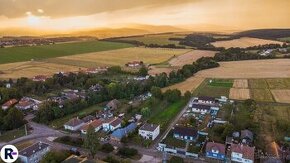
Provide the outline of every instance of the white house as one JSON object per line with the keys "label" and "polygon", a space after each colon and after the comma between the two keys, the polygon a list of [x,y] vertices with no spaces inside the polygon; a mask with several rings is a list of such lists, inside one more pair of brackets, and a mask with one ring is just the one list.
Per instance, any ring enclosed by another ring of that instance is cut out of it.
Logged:
{"label": "white house", "polygon": [[82,127],[81,128],[81,132],[82,134],[86,134],[89,127],[90,126],[92,126],[94,128],[95,132],[97,132],[101,129],[102,125],[102,121],[99,119],[95,119],[97,120],[93,120],[92,122],[86,124]]}
{"label": "white house", "polygon": [[50,145],[45,143],[39,142],[38,142],[24,149],[19,152],[19,159],[24,163],[33,163],[40,162],[42,158],[50,149]]}
{"label": "white house", "polygon": [[66,123],[65,122],[64,127],[66,130],[75,131],[79,130],[81,127],[85,125],[85,123],[81,120],[78,118],[74,118],[72,119]]}
{"label": "white house", "polygon": [[254,163],[254,149],[255,151],[254,147],[250,147],[245,145],[239,144],[232,144],[231,147],[231,160],[235,162],[244,163]]}
{"label": "white house", "polygon": [[153,140],[159,135],[160,131],[160,125],[152,124],[145,123],[142,127],[140,127],[139,131],[139,135],[144,138],[146,139],[150,139]]}
{"label": "white house", "polygon": [[104,131],[109,132],[107,131],[112,131],[116,130],[116,129],[121,127],[122,120],[121,119],[116,117],[111,117],[113,118],[110,118],[104,121],[102,125]]}

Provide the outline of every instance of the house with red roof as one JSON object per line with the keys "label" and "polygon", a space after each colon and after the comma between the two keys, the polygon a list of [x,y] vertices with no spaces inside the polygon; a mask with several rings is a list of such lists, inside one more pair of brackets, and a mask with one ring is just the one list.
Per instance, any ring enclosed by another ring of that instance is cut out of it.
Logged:
{"label": "house with red roof", "polygon": [[131,67],[134,68],[139,67],[144,65],[143,61],[133,61],[131,62],[127,62],[129,63],[125,64],[127,67]]}
{"label": "house with red roof", "polygon": [[32,81],[33,79],[33,81],[42,82],[46,81],[48,77],[44,75],[36,75],[38,76],[33,77]]}
{"label": "house with red roof", "polygon": [[10,99],[10,100],[6,102],[2,105],[2,109],[5,110],[6,110],[14,106],[18,101],[19,100],[14,99]]}
{"label": "house with red roof", "polygon": [[225,152],[225,145],[220,143],[208,142],[207,141],[206,148],[206,157],[211,159],[224,160],[225,160],[226,157]]}
{"label": "house with red roof", "polygon": [[254,163],[254,153],[255,149],[254,147],[250,147],[246,145],[240,144],[232,144],[231,147],[231,160],[235,162],[244,163]]}
{"label": "house with red roof", "polygon": [[92,122],[86,124],[82,127],[81,128],[81,132],[82,134],[86,134],[89,127],[90,126],[92,126],[94,128],[95,132],[98,132],[102,127],[103,121],[99,119],[95,119],[97,120],[93,120]]}

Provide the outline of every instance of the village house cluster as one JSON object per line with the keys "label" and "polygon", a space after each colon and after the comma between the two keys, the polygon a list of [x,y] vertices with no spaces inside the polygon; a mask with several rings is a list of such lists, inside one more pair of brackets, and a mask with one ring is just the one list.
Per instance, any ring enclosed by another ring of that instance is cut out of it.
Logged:
{"label": "village house cluster", "polygon": [[197,97],[191,99],[188,104],[186,112],[182,116],[172,130],[168,133],[167,137],[160,142],[157,149],[161,151],[176,155],[190,157],[198,158],[204,155],[209,162],[214,161],[222,161],[224,162],[230,160],[234,162],[249,163],[253,163],[255,154],[255,148],[253,143],[254,137],[253,133],[249,130],[244,130],[237,132],[232,133],[232,136],[227,137],[224,143],[210,142],[208,139],[209,131],[214,125],[218,125],[228,123],[218,116],[221,106],[225,103],[231,103],[234,101],[228,100],[225,96],[218,99],[211,97]]}
{"label": "village house cluster", "polygon": [[95,116],[89,115],[81,119],[78,117],[73,118],[64,124],[64,129],[73,132],[79,132],[84,135],[87,134],[87,131],[90,126],[94,129],[95,132],[103,132],[108,135],[99,139],[108,141],[117,142],[121,142],[121,139],[127,136],[139,127],[138,134],[145,139],[154,140],[159,135],[160,131],[160,126],[156,124],[150,124],[146,123],[142,124],[141,121],[142,115],[137,114],[129,120],[129,124],[125,125],[126,126],[122,125],[124,113],[115,116],[115,112],[120,106],[120,102],[115,99],[107,103],[107,104],[102,110],[97,112]]}

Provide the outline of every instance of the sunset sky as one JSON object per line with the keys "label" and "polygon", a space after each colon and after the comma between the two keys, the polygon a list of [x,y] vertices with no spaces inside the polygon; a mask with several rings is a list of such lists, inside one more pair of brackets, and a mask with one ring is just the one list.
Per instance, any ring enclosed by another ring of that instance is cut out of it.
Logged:
{"label": "sunset sky", "polygon": [[290,0],[0,0],[0,28],[33,28],[49,30],[74,30],[99,27],[107,27],[111,28],[127,26],[131,24],[172,25],[182,27],[190,27],[190,25],[205,24],[222,26],[228,29],[271,28],[286,28],[290,27]]}

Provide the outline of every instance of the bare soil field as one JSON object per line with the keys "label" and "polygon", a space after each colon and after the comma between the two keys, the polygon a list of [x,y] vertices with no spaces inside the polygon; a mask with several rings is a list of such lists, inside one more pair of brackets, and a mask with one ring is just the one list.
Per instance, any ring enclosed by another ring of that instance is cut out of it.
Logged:
{"label": "bare soil field", "polygon": [[149,69],[148,73],[150,74],[148,75],[155,75],[163,73],[169,74],[170,72],[174,70],[178,70],[180,68],[178,67],[173,68],[175,67],[166,67],[154,66],[150,66]]}
{"label": "bare soil field", "polygon": [[180,55],[171,59],[169,62],[170,65],[173,66],[177,66],[181,67],[186,64],[191,64],[198,59],[202,57],[212,57],[214,56],[216,52],[215,51],[199,50],[194,50],[192,51],[191,51],[182,55]]}
{"label": "bare soil field", "polygon": [[186,49],[176,49],[154,48],[149,48],[135,47],[133,48],[126,48],[122,49],[105,51],[99,52],[89,53],[77,55],[68,56],[57,58],[60,59],[64,59],[72,61],[77,61],[94,62],[99,65],[111,66],[112,65],[118,65],[122,66],[131,61],[142,61],[146,64],[155,64],[159,63],[164,62],[175,56],[181,55],[188,52],[190,50]]}
{"label": "bare soil field", "polygon": [[82,67],[71,66],[58,64],[50,63],[46,63],[33,61],[30,61],[26,62],[21,62],[5,64],[0,64],[0,71],[4,72],[2,73],[4,74],[0,74],[0,79],[8,79],[10,78],[15,79],[21,77],[26,77],[31,78],[37,75],[51,75],[55,73],[60,71],[69,72],[77,71]]}
{"label": "bare soil field", "polygon": [[220,67],[212,69],[201,71],[196,74],[196,76],[206,78],[230,78],[241,79],[246,78],[244,79],[251,78],[289,78],[290,76],[290,59],[275,59],[273,60],[258,60],[246,61],[224,62],[220,62]]}
{"label": "bare soil field", "polygon": [[283,42],[270,40],[254,38],[247,37],[243,37],[239,39],[230,40],[226,41],[219,41],[211,43],[213,46],[218,47],[222,47],[226,48],[237,47],[244,48],[254,46],[269,44],[283,44]]}
{"label": "bare soil field", "polygon": [[234,80],[233,88],[248,88],[248,80],[246,79],[238,79]]}
{"label": "bare soil field", "polygon": [[190,91],[191,92],[197,88],[204,80],[204,78],[196,77],[190,77],[192,78],[188,78],[186,81],[179,83],[173,85],[162,89],[163,92],[169,89],[177,89],[181,91],[183,95],[186,91]]}
{"label": "bare soil field", "polygon": [[243,100],[250,99],[250,90],[248,89],[232,88],[231,87],[229,97],[230,99]]}
{"label": "bare soil field", "polygon": [[274,97],[276,101],[277,102],[286,103],[290,103],[290,90],[271,90],[271,92]]}

